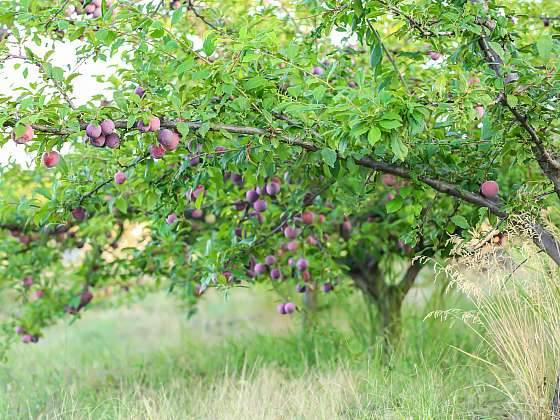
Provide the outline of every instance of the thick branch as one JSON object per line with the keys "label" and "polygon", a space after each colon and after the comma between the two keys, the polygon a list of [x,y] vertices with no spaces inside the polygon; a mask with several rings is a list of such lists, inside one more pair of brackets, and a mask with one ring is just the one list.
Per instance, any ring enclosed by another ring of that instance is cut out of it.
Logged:
{"label": "thick branch", "polygon": [[380,287],[384,282],[377,262],[372,259],[366,268],[361,262],[357,261],[353,258],[348,261],[347,262],[350,268],[349,274],[359,289],[367,296],[374,301],[381,299],[384,297]]}
{"label": "thick branch", "polygon": [[[505,218],[507,215],[496,202],[487,199],[480,195],[467,191],[462,191],[455,185],[425,176],[421,175],[416,178],[423,183],[442,193],[455,197],[480,207],[487,207],[492,213],[501,218]],[[318,146],[313,142],[290,137],[279,132],[255,127],[224,124],[215,124],[210,127],[210,131],[221,131],[221,130],[240,135],[251,135],[273,137],[277,137],[282,143],[301,147],[308,151],[313,152],[320,150]],[[367,157],[355,161],[358,165],[382,172],[408,179],[415,178],[410,169],[394,164],[375,160]],[[194,130],[201,129],[203,122],[192,122],[177,120],[169,120],[161,123],[161,127],[173,129],[180,123],[184,123],[188,125],[189,129]],[[34,130],[56,134],[66,135],[72,133],[63,129],[56,129],[39,125],[33,125]],[[115,127],[123,129],[128,127],[127,121],[117,121]],[[81,124],[81,129],[85,129],[86,124]]]}
{"label": "thick branch", "polygon": [[[451,196],[479,207],[484,207],[499,218],[507,218],[508,214],[502,208],[499,203],[485,198],[479,194],[462,190],[456,185],[424,175],[416,175],[409,168],[390,163],[366,157],[357,160],[356,163],[361,166],[407,179],[417,180],[446,195]],[[210,131],[224,131],[241,135],[252,135],[278,138],[283,143],[294,146],[298,146],[310,152],[315,152],[320,150],[319,146],[310,141],[293,138],[281,133],[280,130],[268,130],[256,127],[242,126],[227,124],[215,124],[210,126]],[[539,225],[533,225],[534,242],[549,255],[560,266],[560,248],[552,234]],[[161,127],[173,129],[180,123],[184,123],[192,130],[200,129],[204,123],[195,121],[174,120],[162,121]],[[72,134],[72,131],[37,125],[33,125],[34,131],[65,135]],[[127,129],[128,125],[127,121],[118,121],[114,123],[116,128]],[[9,126],[15,123],[8,120],[5,125]],[[85,129],[86,123],[81,123],[80,128]],[[100,186],[107,184],[110,180]]]}
{"label": "thick branch", "polygon": [[406,295],[414,283],[417,277],[424,265],[423,261],[419,258],[415,258],[411,263],[400,282],[397,286],[396,286],[403,295]]}

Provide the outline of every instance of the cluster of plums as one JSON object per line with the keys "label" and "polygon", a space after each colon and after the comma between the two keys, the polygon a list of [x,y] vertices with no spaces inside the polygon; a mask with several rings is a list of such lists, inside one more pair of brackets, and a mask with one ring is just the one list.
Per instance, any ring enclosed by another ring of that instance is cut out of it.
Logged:
{"label": "cluster of plums", "polygon": [[10,233],[12,237],[17,238],[20,243],[24,245],[26,245],[32,242],[32,241],[39,240],[39,235],[37,234],[30,235],[22,232],[18,230],[11,230]]}
{"label": "cluster of plums", "polygon": [[[166,151],[175,151],[180,141],[178,133],[168,129],[160,130],[160,119],[152,116],[146,124],[143,120],[137,122],[136,127],[141,133],[152,132],[158,132],[157,139],[159,144],[149,146],[149,153],[153,159],[161,159],[164,155]],[[115,123],[110,119],[105,119],[100,124],[92,123],[87,124],[85,131],[87,138],[90,144],[95,147],[106,147],[114,149],[120,146],[120,138],[115,128]],[[44,152],[41,159],[42,163],[45,167],[50,168],[57,166],[60,161],[60,154],[55,150]],[[18,144],[25,144],[32,140],[34,136],[34,131],[32,126],[28,124],[21,135],[16,137],[15,132],[12,132],[12,138]],[[145,90],[141,86],[137,86],[133,92],[142,98],[145,94]],[[123,183],[126,179],[126,175],[122,174],[115,174],[115,183]]]}
{"label": "cluster of plums", "polygon": [[[80,294],[80,299],[78,305],[75,307],[70,305],[66,306],[65,311],[70,314],[76,314],[93,300],[93,295],[90,290],[86,290]],[[17,326],[16,329],[16,333],[21,336],[21,341],[26,344],[31,343],[36,343],[40,340],[38,335],[30,334],[23,326]],[[22,280],[21,284],[24,289],[29,290],[34,284],[34,280],[32,276],[27,276]],[[44,297],[45,293],[43,290],[36,290],[34,293],[34,299],[40,299]]]}
{"label": "cluster of plums", "polygon": [[33,343],[37,343],[39,340],[39,336],[33,334],[29,334],[26,329],[20,326],[16,327],[16,333],[21,336],[21,342],[25,344]]}
{"label": "cluster of plums", "polygon": [[236,210],[244,210],[247,205],[251,205],[254,211],[253,215],[262,223],[262,215],[260,214],[267,210],[267,202],[265,199],[266,196],[274,197],[280,193],[281,189],[281,182],[279,177],[274,177],[263,187],[258,187],[248,190],[245,194],[245,203],[241,202],[236,202]]}
{"label": "cluster of plums", "polygon": [[109,119],[105,119],[98,125],[94,123],[89,123],[86,127],[86,134],[88,138],[91,145],[95,147],[107,147],[112,149],[117,148],[120,144],[120,139],[119,135],[115,132],[115,123]]}
{"label": "cluster of plums", "polygon": [[[70,6],[66,8],[65,13],[66,17],[71,17],[75,13],[78,15],[85,14],[94,18],[98,18],[102,16],[102,0],[81,0],[77,6]],[[114,0],[105,0],[106,6],[108,8],[112,6]]]}
{"label": "cluster of plums", "polygon": [[[292,274],[283,273],[279,259],[287,253],[295,252],[299,247],[298,238],[301,234],[301,225],[311,225],[318,222],[323,224],[327,218],[322,214],[317,216],[311,210],[306,210],[293,218],[293,223],[286,223],[281,227],[280,232],[288,241],[283,244],[278,251],[277,255],[267,255],[261,263],[252,256],[246,268],[246,277],[253,278],[266,275],[273,280],[282,281],[286,276],[299,277],[302,281],[296,288],[297,293],[303,293],[310,287],[314,287],[311,281],[311,274],[308,270],[309,262],[305,257],[298,258],[288,257],[287,262]],[[261,223],[264,219],[263,213],[268,209],[267,199],[276,197],[281,193],[282,185],[280,177],[272,176],[264,185],[251,188],[245,191],[243,200],[239,200],[234,203],[235,210],[244,212],[248,215],[254,217]],[[186,192],[187,199],[194,200],[206,190],[201,185]],[[340,226],[342,236],[348,239],[352,230],[352,225],[346,217],[344,221]],[[240,186],[244,184],[242,176],[236,174],[226,173],[223,179],[231,179],[235,185]],[[179,219],[175,213],[171,213],[166,216],[165,221],[169,225],[173,224]],[[323,292],[328,293],[334,290],[334,284],[326,281],[321,287]],[[202,209],[190,210],[190,218],[202,218]],[[314,235],[309,235],[306,240],[310,245],[317,246],[319,242]],[[227,271],[222,273],[230,283],[234,280],[231,272]],[[241,227],[236,227],[235,236],[242,238],[244,233]],[[200,296],[203,291],[202,286],[196,286],[195,296]],[[314,196],[304,198],[304,205],[310,205]],[[294,310],[288,304],[285,313],[290,313]],[[287,172],[284,177],[285,182],[291,182]],[[328,240],[329,235],[325,233],[325,239]]]}
{"label": "cluster of plums", "polygon": [[292,302],[288,302],[284,303],[281,303],[277,305],[277,312],[282,315],[291,314],[295,312],[296,310],[296,305]]}
{"label": "cluster of plums", "polygon": [[[22,281],[22,285],[24,289],[29,289],[33,286],[34,282],[34,280],[32,276],[26,276]],[[37,299],[44,297],[45,292],[42,290],[36,290],[33,295]]]}

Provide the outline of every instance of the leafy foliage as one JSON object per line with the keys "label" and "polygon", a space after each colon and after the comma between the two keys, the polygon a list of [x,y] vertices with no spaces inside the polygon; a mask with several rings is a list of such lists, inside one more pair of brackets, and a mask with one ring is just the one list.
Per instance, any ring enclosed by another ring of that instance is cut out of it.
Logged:
{"label": "leafy foliage", "polygon": [[[556,149],[558,125],[558,3],[544,0],[540,3],[454,0],[447,3],[416,0],[261,2],[242,1],[162,2],[102,1],[92,8],[77,1],[0,1],[0,23],[4,26],[0,54],[5,70],[12,66],[26,78],[33,67],[42,77],[0,98],[0,125],[5,128],[3,144],[15,140],[36,157],[36,167],[25,169],[11,163],[2,166],[0,220],[5,230],[0,243],[2,286],[23,302],[20,311],[3,327],[8,343],[15,325],[35,336],[57,317],[83,309],[84,293],[94,290],[95,300],[107,290],[119,288],[136,293],[164,287],[193,303],[206,287],[229,288],[239,283],[270,282],[286,300],[293,299],[295,282],[316,290],[324,283],[335,284],[336,291],[351,286],[350,277],[391,285],[402,295],[410,286],[395,268],[417,256],[440,258],[449,255],[448,234],[470,237],[470,230],[518,211],[540,217],[560,192]],[[105,63],[119,61],[96,79],[106,88],[81,105],[76,103],[80,64],[88,60]],[[94,147],[92,143],[109,145],[107,138],[83,139],[86,125],[114,120],[119,139],[115,147]],[[267,255],[274,255],[282,281],[253,273]],[[75,52],[75,62],[67,66],[53,65],[52,54],[61,44]],[[499,199],[481,196],[478,189],[485,180],[497,180],[500,190]],[[40,164],[42,154],[58,150],[61,162],[48,170]],[[539,244],[552,258],[560,260],[548,236]],[[259,204],[247,202],[246,191],[259,187],[260,193]],[[162,137],[164,129],[181,138],[177,147]],[[314,212],[314,221],[306,225],[302,219],[304,208]],[[298,259],[307,259],[309,269],[296,268]],[[286,226],[296,230],[296,238],[286,238]],[[42,298],[30,298],[38,287],[46,292]],[[118,171],[126,174],[125,182],[113,182]],[[21,286],[26,275],[34,278],[33,286]],[[82,248],[79,258],[69,261],[68,254]],[[27,126],[33,127],[33,139],[26,140]],[[133,230],[140,233],[133,241],[126,237]],[[157,115],[159,130],[149,128]],[[72,213],[85,210],[85,220]],[[382,268],[382,279],[371,277]],[[333,43],[334,33],[343,39]]]}

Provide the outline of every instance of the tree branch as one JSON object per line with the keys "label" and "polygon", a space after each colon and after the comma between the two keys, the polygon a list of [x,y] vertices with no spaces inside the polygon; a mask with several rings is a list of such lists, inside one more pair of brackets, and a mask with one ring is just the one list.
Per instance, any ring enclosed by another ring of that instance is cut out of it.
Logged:
{"label": "tree branch", "polygon": [[350,270],[349,274],[358,288],[367,296],[374,301],[384,297],[380,290],[379,286],[384,282],[377,262],[372,261],[366,268],[352,257],[349,262]]}
{"label": "tree branch", "polygon": [[[509,110],[524,130],[528,133],[532,143],[531,149],[543,173],[553,183],[556,194],[560,197],[560,164],[546,149],[540,137],[534,128],[523,114],[515,107],[508,105],[505,89],[503,89],[499,95],[498,102]],[[482,35],[479,39],[479,45],[485,56],[485,60],[490,66],[498,78],[502,78],[501,69],[503,62],[499,55],[493,50],[486,35]],[[482,26],[480,21],[478,25]]]}
{"label": "tree branch", "polygon": [[424,266],[424,264],[421,258],[416,258],[412,260],[412,261],[398,285],[396,286],[401,294],[406,295],[414,283],[418,275]]}
{"label": "tree branch", "polygon": [[[487,208],[493,214],[500,218],[504,219],[509,216],[499,203],[485,198],[479,194],[463,190],[456,185],[424,175],[416,175],[410,168],[366,157],[356,160],[357,165],[377,171],[394,175],[402,178],[419,181],[442,193],[456,198],[479,207]],[[298,146],[310,152],[318,152],[321,148],[311,141],[290,137],[284,134],[279,130],[269,130],[256,127],[225,124],[215,124],[210,126],[210,131],[219,131],[223,130],[232,133],[242,135],[251,135],[277,138],[280,142],[293,146]],[[560,266],[560,247],[552,234],[539,224],[533,224],[533,241],[550,256]],[[204,122],[179,120],[168,120],[161,123],[162,128],[175,129],[179,123],[184,123],[192,130],[200,129],[205,123]],[[33,125],[34,130],[53,134],[70,135],[72,131],[37,125]],[[93,194],[112,180],[110,179],[101,184],[83,198],[80,202]],[[115,121],[116,128],[124,129],[128,128],[128,121]],[[16,124],[8,119],[4,124],[8,126]],[[86,123],[81,123],[80,128],[85,129]],[[338,156],[339,160],[345,157]],[[140,162],[134,162],[132,166]]]}

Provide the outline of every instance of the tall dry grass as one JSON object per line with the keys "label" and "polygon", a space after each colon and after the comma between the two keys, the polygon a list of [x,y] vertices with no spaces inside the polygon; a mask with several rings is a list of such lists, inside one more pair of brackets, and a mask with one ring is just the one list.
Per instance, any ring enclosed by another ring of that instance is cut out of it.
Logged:
{"label": "tall dry grass", "polygon": [[[486,352],[472,356],[484,361],[497,379],[497,386],[509,399],[508,409],[511,415],[537,419],[551,418],[553,399],[560,367],[560,275],[554,263],[534,245],[524,230],[519,228],[522,224],[518,220],[514,227],[509,228],[508,238],[504,246],[496,244],[477,246],[489,235],[481,234],[472,243],[457,245],[457,259],[441,270],[451,279],[451,287],[455,286],[471,300],[475,307],[474,311],[460,312],[462,318],[478,335]],[[443,317],[460,313],[447,311],[433,314]]]}

